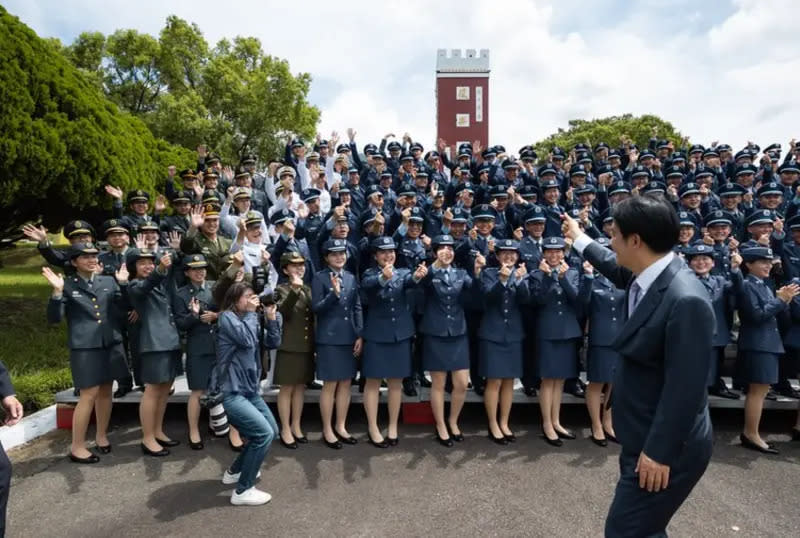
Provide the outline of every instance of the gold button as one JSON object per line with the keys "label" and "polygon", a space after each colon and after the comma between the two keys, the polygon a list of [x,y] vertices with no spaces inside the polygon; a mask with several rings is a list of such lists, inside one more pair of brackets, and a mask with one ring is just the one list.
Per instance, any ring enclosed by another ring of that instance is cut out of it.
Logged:
{"label": "gold button", "polygon": [[99,305],[94,305],[94,308],[99,309]]}
{"label": "gold button", "polygon": [[99,325],[100,324],[103,322],[100,320],[97,321]]}
{"label": "gold button", "polygon": [[99,318],[101,314],[98,312],[96,314]]}
{"label": "gold button", "polygon": [[96,298],[92,298],[92,301],[95,302],[96,302]]}

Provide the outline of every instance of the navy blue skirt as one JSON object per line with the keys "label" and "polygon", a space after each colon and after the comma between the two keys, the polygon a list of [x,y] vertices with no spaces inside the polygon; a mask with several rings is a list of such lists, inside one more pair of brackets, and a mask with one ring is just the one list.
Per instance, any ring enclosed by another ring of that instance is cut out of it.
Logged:
{"label": "navy blue skirt", "polygon": [[318,379],[324,381],[342,381],[352,379],[355,375],[357,371],[357,363],[356,358],[353,353],[353,345],[327,345],[318,343],[316,346],[317,357],[316,358],[316,370]]}
{"label": "navy blue skirt", "polygon": [[609,346],[591,346],[588,351],[587,356],[587,381],[597,383],[611,383],[613,380],[614,371],[621,357],[619,353]]}
{"label": "navy blue skirt", "polygon": [[751,351],[742,351],[744,382],[756,384],[773,384],[778,382],[778,369],[779,355],[774,353]]}
{"label": "navy blue skirt", "polygon": [[74,387],[80,389],[112,383],[116,379],[122,379],[130,375],[128,369],[122,344],[118,344],[105,348],[79,349],[70,350],[69,361]]}
{"label": "navy blue skirt", "polygon": [[425,334],[423,340],[423,369],[432,372],[442,372],[469,369],[469,349],[467,335],[463,335],[448,337],[440,337]]}
{"label": "navy blue skirt", "polygon": [[186,367],[185,367],[187,383],[190,390],[207,390],[208,388],[211,372],[217,357],[213,354],[201,354],[199,355],[187,355],[186,360]]}
{"label": "navy blue skirt", "polygon": [[538,364],[539,376],[544,379],[566,379],[577,377],[578,373],[577,339],[572,339],[568,340],[538,340],[539,352],[539,360]]}
{"label": "navy blue skirt", "polygon": [[181,350],[173,350],[171,351],[162,351],[141,353],[141,379],[144,384],[157,384],[171,382],[181,373]]}
{"label": "navy blue skirt", "polygon": [[491,379],[512,379],[522,377],[523,371],[523,365],[522,342],[501,343],[485,340],[480,340],[479,345],[479,376]]}
{"label": "navy blue skirt", "polygon": [[412,362],[411,357],[411,338],[397,342],[389,343],[368,341],[364,341],[362,366],[361,372],[364,377],[370,379],[393,379],[409,377],[411,373]]}

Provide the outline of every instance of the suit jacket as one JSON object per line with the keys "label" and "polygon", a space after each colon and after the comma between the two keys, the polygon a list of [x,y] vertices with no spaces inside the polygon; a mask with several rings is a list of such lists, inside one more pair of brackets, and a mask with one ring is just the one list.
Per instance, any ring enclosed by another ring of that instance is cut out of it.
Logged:
{"label": "suit jacket", "polygon": [[466,334],[466,321],[464,316],[463,299],[473,287],[473,280],[464,269],[450,268],[447,279],[444,279],[443,270],[431,268],[422,282],[425,289],[426,299],[419,333],[440,337],[459,336]]}
{"label": "suit jacket", "polygon": [[194,297],[200,302],[200,313],[208,311],[217,312],[218,308],[212,295],[212,290],[215,283],[206,281],[202,289],[196,287],[191,283],[178,289],[173,299],[174,320],[178,329],[186,333],[187,340],[186,345],[186,356],[215,355],[215,338],[214,333],[216,325],[202,322],[199,315],[194,314],[191,310],[189,304]]}
{"label": "suit jacket", "polygon": [[395,268],[392,277],[389,281],[383,281],[380,269],[374,267],[366,270],[361,281],[361,299],[364,307],[368,309],[368,314],[365,319],[363,337],[371,342],[392,343],[411,338],[415,332],[412,314],[413,306],[409,300],[407,290],[416,286],[411,271],[403,268]]}
{"label": "suit jacket", "polygon": [[61,299],[49,299],[47,311],[48,323],[58,323],[66,315],[68,330],[68,348],[73,349],[88,349],[108,347],[122,341],[120,326],[124,312],[124,303],[119,286],[112,276],[94,275],[92,287],[80,276],[66,277]]}
{"label": "suit jacket", "polygon": [[[707,293],[695,276],[677,256],[653,282],[623,326],[612,346],[623,356],[615,372],[612,414],[624,454],[637,454],[643,452],[657,462],[671,466],[682,456],[688,441],[711,442],[711,425],[708,413],[706,381],[711,358],[712,339],[714,331],[714,315]],[[619,288],[627,290],[635,277],[630,270],[617,265],[614,252],[592,242],[583,252],[584,258]]]}
{"label": "suit jacket", "polygon": [[139,315],[138,327],[138,352],[142,353],[162,351],[170,351],[180,349],[180,343],[177,329],[172,310],[172,292],[171,276],[160,274],[156,268],[146,279],[135,279],[127,285],[127,292],[132,305]]}
{"label": "suit jacket", "polygon": [[278,310],[283,318],[283,324],[281,344],[278,349],[288,352],[299,353],[313,352],[314,348],[314,316],[311,309],[312,301],[312,292],[310,286],[304,285],[296,292],[287,282],[277,285],[276,290]]}
{"label": "suit jacket", "polygon": [[317,344],[332,345],[351,345],[362,333],[363,328],[362,307],[355,276],[347,270],[342,271],[341,293],[338,298],[333,291],[331,280],[331,269],[327,268],[317,273],[312,282],[312,308],[316,315],[315,340]]}
{"label": "suit jacket", "polygon": [[590,346],[610,347],[621,330],[625,321],[625,291],[616,287],[610,280],[600,274],[590,277],[582,274],[579,295],[583,313],[589,318],[589,324],[588,337]]}
{"label": "suit jacket", "polygon": [[578,322],[579,308],[578,294],[579,278],[578,273],[575,269],[569,268],[563,278],[554,278],[538,269],[528,276],[532,300],[538,307],[537,324],[535,338],[542,340],[565,340],[582,337],[583,332]]}
{"label": "suit jacket", "polygon": [[756,278],[749,274],[745,279],[737,298],[740,323],[738,346],[739,350],[775,353],[779,354],[784,352],[781,337],[779,332],[777,316],[785,316],[788,305],[774,295],[767,283]]}
{"label": "suit jacket", "polygon": [[480,339],[499,343],[521,342],[525,336],[522,320],[521,306],[529,302],[531,297],[526,276],[519,280],[512,274],[504,285],[501,281],[498,274],[499,268],[488,268],[481,272],[479,283],[485,307],[478,333]]}

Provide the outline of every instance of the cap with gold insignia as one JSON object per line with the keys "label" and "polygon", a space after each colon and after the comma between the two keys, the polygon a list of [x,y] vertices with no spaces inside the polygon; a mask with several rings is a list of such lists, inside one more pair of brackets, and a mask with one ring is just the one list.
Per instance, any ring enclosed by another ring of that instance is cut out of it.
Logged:
{"label": "cap with gold insignia", "polygon": [[288,166],[283,166],[278,169],[276,176],[278,179],[282,179],[283,177],[290,176],[293,178],[296,177],[296,172],[292,167]]}
{"label": "cap with gold insignia", "polygon": [[147,202],[149,201],[150,196],[148,192],[141,190],[135,190],[129,192],[127,198],[128,203]]}
{"label": "cap with gold insignia", "polygon": [[305,264],[305,259],[301,253],[295,250],[291,250],[282,254],[280,261],[280,267],[283,268],[290,264]]}
{"label": "cap with gold insignia", "polygon": [[221,209],[220,203],[213,202],[204,203],[204,210],[203,212],[205,217],[218,217],[220,213]]}
{"label": "cap with gold insignia", "polygon": [[87,221],[79,220],[73,220],[66,224],[63,231],[64,237],[71,238],[78,235],[88,235],[95,236],[95,230]]}
{"label": "cap with gold insignia", "polygon": [[193,198],[193,192],[188,190],[182,190],[177,192],[175,196],[171,201],[172,204],[185,203],[191,203]]}
{"label": "cap with gold insignia", "polygon": [[141,223],[137,226],[137,233],[147,231],[159,231],[159,224],[152,220],[152,219],[148,217],[143,219]]}
{"label": "cap with gold insignia", "polygon": [[263,220],[262,216],[258,213],[253,211],[249,211],[244,215],[245,225],[247,226],[256,225],[260,225]]}
{"label": "cap with gold insignia", "polygon": [[251,198],[251,190],[245,187],[243,187],[236,190],[234,194],[234,201],[237,201]]}
{"label": "cap with gold insignia", "polygon": [[184,267],[194,269],[205,268],[209,265],[204,255],[200,254],[192,254],[184,257],[183,262]]}
{"label": "cap with gold insignia", "polygon": [[217,171],[213,168],[208,168],[210,169],[206,169],[203,173],[203,180],[214,178],[217,179],[219,178],[219,175]]}
{"label": "cap with gold insignia", "polygon": [[71,246],[69,251],[69,255],[70,259],[74,259],[80,256],[85,255],[97,255],[99,251],[92,242],[87,242],[85,243],[77,243]]}
{"label": "cap with gold insignia", "polygon": [[180,172],[179,176],[184,180],[192,180],[197,179],[197,176],[193,169],[185,169]]}
{"label": "cap with gold insignia", "polygon": [[130,233],[128,228],[122,220],[116,219],[108,219],[103,224],[103,234],[104,236],[114,232]]}

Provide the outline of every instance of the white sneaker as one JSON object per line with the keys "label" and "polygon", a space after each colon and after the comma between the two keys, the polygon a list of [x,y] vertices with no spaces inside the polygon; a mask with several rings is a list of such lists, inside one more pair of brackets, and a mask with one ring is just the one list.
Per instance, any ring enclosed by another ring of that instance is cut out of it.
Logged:
{"label": "white sneaker", "polygon": [[240,494],[237,494],[235,490],[232,494],[231,499],[231,504],[236,505],[243,505],[254,506],[266,504],[272,499],[270,494],[257,489],[255,487],[251,487]]}
{"label": "white sneaker", "polygon": [[[232,474],[226,469],[223,475],[222,480],[222,484],[229,485],[233,484],[238,483],[239,478],[241,473]],[[258,479],[261,475],[261,471],[259,470],[256,477]]]}

